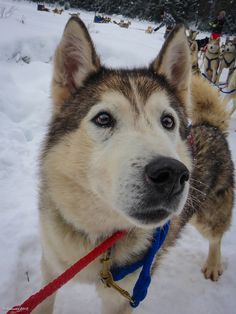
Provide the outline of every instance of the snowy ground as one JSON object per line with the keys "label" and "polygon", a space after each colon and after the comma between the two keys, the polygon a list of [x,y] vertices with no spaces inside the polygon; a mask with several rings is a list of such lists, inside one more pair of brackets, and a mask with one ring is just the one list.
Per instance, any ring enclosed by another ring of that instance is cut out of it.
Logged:
{"label": "snowy ground", "polygon": [[[38,154],[50,114],[50,105],[49,88],[52,69],[51,59],[55,48],[69,15],[65,11],[61,16],[50,13],[36,11],[36,6],[23,2],[1,1],[0,6],[15,6],[16,10],[12,16],[6,19],[0,19],[0,197],[1,201],[0,220],[0,313],[5,313],[9,307],[21,302],[40,287],[40,275],[39,270],[40,248],[38,233],[37,194],[38,170]],[[189,225],[182,237],[164,260],[153,281],[148,298],[136,311],[137,314],[146,313],[171,314],[235,314],[236,302],[236,248],[235,244],[236,234],[236,220],[235,214],[231,229],[225,236],[223,242],[223,260],[225,271],[218,283],[206,281],[199,270],[207,254],[207,242]],[[123,66],[138,66],[148,64],[158,52],[163,42],[163,30],[148,36],[140,29],[145,29],[149,23],[133,21],[130,29],[121,29],[115,25],[96,25],[92,23],[93,14],[82,12],[81,16],[89,28],[103,62],[114,67]],[[100,303],[93,288],[85,285],[75,287],[69,284],[59,292],[55,313],[61,314],[70,313],[100,313]],[[231,122],[229,139],[234,158],[236,162],[236,115]],[[20,59],[25,56],[30,56],[31,61],[28,65]],[[20,22],[23,18],[24,24]]]}

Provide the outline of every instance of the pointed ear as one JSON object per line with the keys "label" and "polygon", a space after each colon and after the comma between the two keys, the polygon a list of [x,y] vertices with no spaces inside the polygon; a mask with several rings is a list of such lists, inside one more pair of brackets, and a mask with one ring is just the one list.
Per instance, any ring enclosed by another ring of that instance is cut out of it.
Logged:
{"label": "pointed ear", "polygon": [[71,17],[66,26],[60,43],[56,50],[54,60],[54,69],[52,85],[52,96],[56,111],[60,110],[61,105],[70,99],[70,98],[77,89],[82,86],[87,77],[93,73],[96,73],[100,67],[100,61],[95,51],[93,43],[86,27],[82,21],[77,17]]}
{"label": "pointed ear", "polygon": [[198,34],[197,30],[196,32],[195,30],[193,33],[193,40],[196,40],[196,38]]}
{"label": "pointed ear", "polygon": [[192,52],[196,52],[198,49],[197,42],[195,41],[191,44],[190,48]]}
{"label": "pointed ear", "polygon": [[191,72],[191,61],[190,50],[187,38],[185,32],[185,28],[181,25],[177,25],[168,37],[163,46],[158,56],[153,62],[150,67],[155,73],[163,75],[167,79],[170,84],[175,90],[178,96],[183,104],[187,105],[190,99]]}

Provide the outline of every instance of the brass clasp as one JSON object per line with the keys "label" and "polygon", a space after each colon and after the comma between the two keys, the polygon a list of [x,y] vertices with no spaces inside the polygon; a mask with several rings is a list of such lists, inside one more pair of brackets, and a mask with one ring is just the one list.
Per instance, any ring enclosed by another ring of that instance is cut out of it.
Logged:
{"label": "brass clasp", "polygon": [[110,264],[111,258],[110,258],[107,253],[104,258],[101,261],[103,265],[102,264],[102,269],[100,273],[102,282],[103,282],[105,286],[109,287],[114,289],[124,297],[130,301],[132,303],[134,303],[134,301],[129,293],[114,282],[112,274],[109,269],[110,269]]}

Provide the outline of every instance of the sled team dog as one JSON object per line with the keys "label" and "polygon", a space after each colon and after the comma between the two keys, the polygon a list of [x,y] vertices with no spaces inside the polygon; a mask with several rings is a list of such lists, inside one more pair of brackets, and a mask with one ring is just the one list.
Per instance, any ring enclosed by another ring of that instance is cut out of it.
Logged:
{"label": "sled team dog", "polygon": [[236,54],[236,42],[234,38],[234,40],[230,40],[229,37],[227,37],[221,57],[218,73],[218,81],[224,68],[228,69],[227,83],[229,83],[229,80],[230,76],[232,73],[235,66]]}
{"label": "sled team dog", "polygon": [[215,39],[211,38],[210,37],[209,42],[207,45],[207,48],[204,55],[204,72],[206,76],[211,82],[216,83],[218,77],[217,72],[219,67],[220,59],[220,38]]}
{"label": "sled team dog", "polygon": [[[181,231],[189,220],[209,241],[209,253],[202,270],[206,278],[217,280],[223,271],[221,261],[221,241],[225,231],[229,228],[233,201],[233,166],[227,141],[228,114],[221,105],[217,94],[206,81],[196,77],[191,80],[190,50],[183,26],[178,25],[169,36],[158,55],[148,68],[128,70],[107,68],[101,64],[88,31],[80,18],[72,17],[66,25],[61,41],[55,53],[52,85],[53,115],[43,149],[41,164],[40,215],[42,247],[42,270],[45,283],[49,282],[104,240],[118,230],[127,230],[128,234],[114,245],[111,252],[111,267],[117,267],[131,264],[144,257],[150,245],[155,230],[171,220],[170,228],[166,241],[154,260],[152,271],[161,266],[161,257],[173,246]],[[75,282],[93,283],[102,301],[102,314],[132,313],[133,309],[128,301],[115,291],[104,286],[100,279],[101,258],[98,258],[74,278]],[[140,271],[138,270],[119,282],[123,289],[131,292]],[[55,298],[54,294],[37,308],[38,313],[52,313]],[[188,127],[189,111],[192,119],[191,131]],[[194,140],[191,145],[188,139],[189,131]]]}

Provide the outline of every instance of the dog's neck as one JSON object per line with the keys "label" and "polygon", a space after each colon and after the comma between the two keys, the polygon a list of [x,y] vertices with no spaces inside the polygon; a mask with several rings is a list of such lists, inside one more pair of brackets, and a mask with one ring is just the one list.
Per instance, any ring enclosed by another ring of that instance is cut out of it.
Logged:
{"label": "dog's neck", "polygon": [[215,56],[213,57],[219,56],[219,51],[215,52],[216,53],[211,52],[208,50],[207,49],[207,54],[210,55]]}
{"label": "dog's neck", "polygon": [[[95,229],[98,222],[90,216],[90,220],[92,221],[94,227],[92,230],[91,226],[82,223],[76,224],[75,221],[70,221],[63,215],[59,209],[54,206],[51,210],[56,224],[60,230],[64,230],[64,232],[67,236],[70,236],[75,239],[79,240],[82,246],[86,247],[88,251],[103,241],[117,231],[126,229],[127,228],[117,228],[119,227],[108,229],[105,223],[99,228]],[[136,259],[135,257],[138,253],[139,258],[143,256],[148,248],[149,248],[153,233],[155,232],[155,229],[142,229],[134,226],[127,229],[128,232],[128,233],[122,241],[118,241],[115,245],[112,250],[112,261],[116,264],[127,262],[129,259],[135,261]],[[106,221],[106,215],[103,220]]]}
{"label": "dog's neck", "polygon": [[225,51],[223,54],[223,58],[227,60],[228,61],[230,61],[236,58],[236,53],[235,52],[231,52]]}

